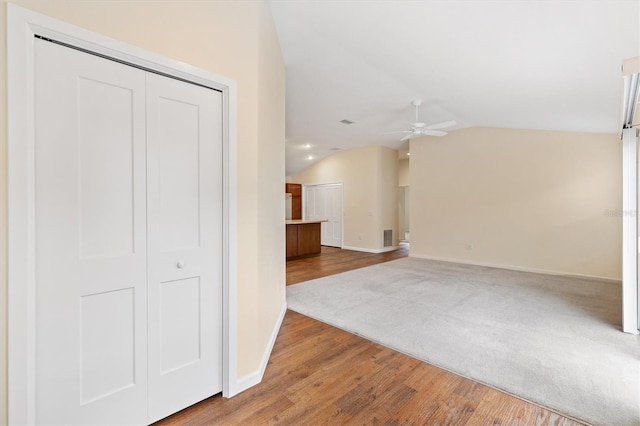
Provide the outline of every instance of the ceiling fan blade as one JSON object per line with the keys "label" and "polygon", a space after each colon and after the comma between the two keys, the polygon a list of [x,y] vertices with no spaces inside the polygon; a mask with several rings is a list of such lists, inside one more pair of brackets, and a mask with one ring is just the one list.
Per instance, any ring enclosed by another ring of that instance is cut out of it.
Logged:
{"label": "ceiling fan blade", "polygon": [[401,131],[395,131],[382,133],[382,134],[386,134],[401,133],[409,133],[413,131],[409,130],[403,130]]}
{"label": "ceiling fan blade", "polygon": [[425,130],[420,134],[424,135],[433,136],[444,136],[448,134],[447,132],[439,130]]}
{"label": "ceiling fan blade", "polygon": [[409,139],[414,136],[414,134],[412,131],[411,133],[402,138],[400,141],[404,141],[408,139]]}
{"label": "ceiling fan blade", "polygon": [[427,130],[434,130],[441,129],[454,126],[457,123],[454,121],[445,121],[447,122],[443,122],[434,124],[427,126]]}

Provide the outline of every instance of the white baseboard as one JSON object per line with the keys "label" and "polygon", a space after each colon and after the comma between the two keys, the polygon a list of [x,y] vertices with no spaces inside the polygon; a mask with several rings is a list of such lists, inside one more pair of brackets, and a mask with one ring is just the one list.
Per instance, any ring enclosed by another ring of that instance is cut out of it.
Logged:
{"label": "white baseboard", "polygon": [[535,273],[558,276],[564,276],[591,280],[595,280],[613,283],[616,284],[622,284],[621,280],[608,277],[604,277],[587,275],[575,274],[566,272],[554,271],[518,266],[498,264],[465,260],[452,258],[448,258],[429,256],[410,254],[410,257],[447,262],[463,264],[496,268],[518,271]]}
{"label": "white baseboard", "polygon": [[398,246],[385,247],[381,249],[373,249],[357,247],[345,246],[343,246],[342,249],[347,250],[357,251],[371,253],[375,253],[375,254],[393,251],[399,248]]}
{"label": "white baseboard", "polygon": [[261,382],[269,360],[271,354],[287,310],[287,304],[285,302],[279,315],[276,325],[273,330],[267,347],[263,355],[259,369],[255,372],[238,379],[235,384],[232,394],[228,395],[228,397],[232,397],[252,387]]}

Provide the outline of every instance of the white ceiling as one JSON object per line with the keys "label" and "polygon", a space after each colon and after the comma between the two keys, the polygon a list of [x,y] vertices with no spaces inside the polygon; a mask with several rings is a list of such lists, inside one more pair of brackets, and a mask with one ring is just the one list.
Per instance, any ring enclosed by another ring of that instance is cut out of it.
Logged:
{"label": "white ceiling", "polygon": [[[407,150],[408,143],[398,143],[403,134],[386,135],[382,133],[406,128],[415,119],[411,100],[424,99],[420,119],[429,124],[453,119],[460,124],[452,129],[476,126],[616,133],[621,99],[621,61],[640,54],[640,0],[567,1],[563,0],[504,1],[472,0],[461,1],[271,0],[271,7],[286,65],[287,78],[286,117],[286,174],[292,175],[334,152],[334,148],[345,149],[376,144]],[[338,122],[344,118],[356,123],[348,126]],[[313,154],[314,160],[304,159]]]}

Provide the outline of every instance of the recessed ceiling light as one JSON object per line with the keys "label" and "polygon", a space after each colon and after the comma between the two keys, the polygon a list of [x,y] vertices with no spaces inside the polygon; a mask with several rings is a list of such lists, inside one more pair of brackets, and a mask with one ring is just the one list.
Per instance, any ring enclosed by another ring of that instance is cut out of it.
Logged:
{"label": "recessed ceiling light", "polygon": [[313,155],[310,155],[306,156],[306,159],[309,160],[313,160],[314,158],[314,156]]}
{"label": "recessed ceiling light", "polygon": [[405,155],[410,156],[410,152],[406,152],[408,153]]}
{"label": "recessed ceiling light", "polygon": [[313,146],[309,143],[308,143],[304,145],[305,146],[303,147],[308,149],[312,147]]}
{"label": "recessed ceiling light", "polygon": [[348,120],[349,119],[344,119],[340,121],[340,123],[348,125],[354,124],[354,121]]}

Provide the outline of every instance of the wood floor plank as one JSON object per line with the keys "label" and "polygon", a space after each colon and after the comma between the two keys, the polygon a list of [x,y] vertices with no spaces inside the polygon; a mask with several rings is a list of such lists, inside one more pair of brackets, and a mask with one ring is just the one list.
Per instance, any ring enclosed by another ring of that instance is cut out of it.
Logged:
{"label": "wood floor plank", "polygon": [[509,419],[510,424],[526,426],[527,425],[551,425],[566,426],[580,424],[562,416],[533,404],[528,403],[519,399],[504,393],[491,389],[479,403],[473,415],[469,420],[469,424],[503,424],[505,418]]}
{"label": "wood floor plank", "polygon": [[286,284],[289,285],[313,279],[336,274],[343,272],[397,259],[408,256],[409,250],[409,246],[405,243],[401,243],[398,250],[378,254],[346,250],[332,247],[322,246],[322,250],[320,255],[304,258],[290,260],[286,262]]}
{"label": "wood floor plank", "polygon": [[466,379],[449,373],[440,375],[438,381],[429,386],[420,386],[414,397],[399,410],[396,418],[400,423],[435,424],[466,424],[472,413],[474,408],[469,402],[455,392],[457,386]]}
{"label": "wood floor plank", "polygon": [[[581,424],[551,411],[423,362],[355,335],[288,310],[285,317],[261,383],[230,399],[215,396],[160,421],[158,425],[395,425],[419,424],[468,425],[546,425],[573,426]],[[408,250],[379,254],[363,253],[323,247],[322,255],[287,262],[287,285],[399,258],[407,255]]]}

